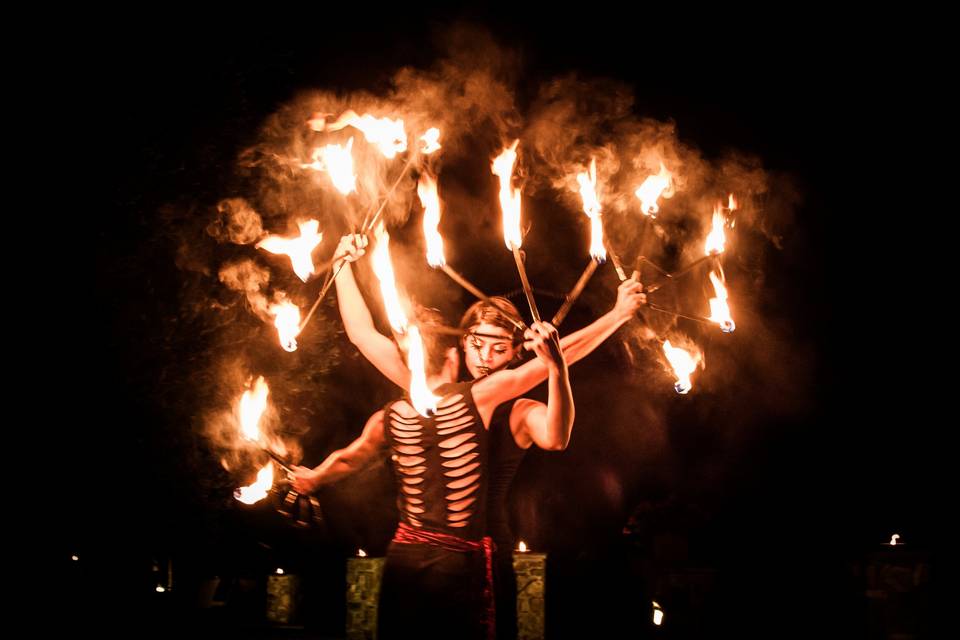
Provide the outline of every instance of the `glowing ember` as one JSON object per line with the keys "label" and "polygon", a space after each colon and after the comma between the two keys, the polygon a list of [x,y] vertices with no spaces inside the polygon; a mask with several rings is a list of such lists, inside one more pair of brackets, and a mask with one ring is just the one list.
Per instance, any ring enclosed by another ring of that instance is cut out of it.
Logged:
{"label": "glowing ember", "polygon": [[284,301],[276,304],[271,304],[269,308],[269,313],[275,317],[274,324],[278,331],[279,339],[281,345],[283,349],[289,352],[297,351],[297,343],[296,338],[300,331],[300,310],[296,305],[288,301]]}
{"label": "glowing ember", "polygon": [[663,347],[664,352],[673,370],[677,380],[674,386],[677,393],[684,394],[688,393],[692,388],[692,383],[690,377],[701,361],[701,357],[698,352],[694,357],[687,350],[672,346],[669,340],[665,340]]}
{"label": "glowing ember", "polygon": [[425,173],[421,175],[418,185],[418,193],[421,203],[424,208],[423,227],[427,252],[427,260],[431,267],[438,267],[445,264],[443,240],[438,230],[441,215],[439,198],[437,190],[437,182],[429,175]]}
{"label": "glowing ember", "polygon": [[710,271],[709,277],[714,287],[716,293],[716,297],[709,300],[711,314],[709,319],[719,324],[723,332],[730,333],[735,330],[735,324],[731,316],[729,307],[727,301],[727,291],[722,279],[714,271]]}
{"label": "glowing ember", "polygon": [[526,553],[528,550],[528,548],[524,541],[520,540],[518,547],[518,551],[522,553]]}
{"label": "glowing ember", "polygon": [[348,110],[341,115],[336,122],[325,124],[319,120],[311,120],[311,126],[315,129],[320,130],[337,131],[351,125],[363,133],[367,141],[376,146],[386,158],[393,159],[397,153],[401,153],[407,150],[407,138],[402,119],[392,120],[388,118],[377,118],[369,114],[359,116],[354,110]]}
{"label": "glowing ember", "polygon": [[520,139],[516,139],[511,146],[507,148],[493,161],[492,172],[499,177],[500,181],[499,197],[503,216],[503,229],[505,242],[508,248],[512,250],[514,246],[519,248],[522,243],[520,222],[521,208],[520,190],[511,188],[511,180],[513,169],[517,156],[516,150]]}
{"label": "glowing ember", "polygon": [[440,130],[434,126],[428,130],[420,139],[422,143],[421,151],[424,155],[428,155],[440,149],[441,145],[439,144]]}
{"label": "glowing ember", "polygon": [[725,238],[724,228],[725,220],[721,205],[718,204],[714,210],[712,218],[712,228],[706,239],[705,248],[706,255],[716,255],[724,252]]}
{"label": "glowing ember", "polygon": [[266,498],[273,483],[273,465],[272,461],[259,471],[255,482],[249,486],[241,487],[234,492],[234,497],[245,504],[251,505],[265,498]]}
{"label": "glowing ember", "polygon": [[259,423],[262,415],[266,408],[269,389],[263,377],[259,376],[255,382],[252,390],[245,391],[240,400],[239,408],[241,433],[244,438],[253,442],[259,442],[261,438]]}
{"label": "glowing ember", "polygon": [[389,253],[389,235],[380,224],[376,231],[376,244],[372,256],[372,263],[373,269],[379,281],[382,296],[389,322],[396,333],[401,334],[407,330],[408,320],[401,305],[395,281],[395,277]]}
{"label": "glowing ember", "polygon": [[603,241],[603,229],[601,217],[602,208],[596,190],[596,161],[592,158],[589,172],[578,173],[577,180],[580,186],[580,193],[583,204],[583,209],[591,221],[591,239],[590,254],[596,261],[601,262],[606,261],[606,251]]}
{"label": "glowing ember", "polygon": [[348,139],[346,147],[336,144],[332,144],[314,149],[312,156],[314,160],[310,163],[301,166],[320,171],[327,171],[336,189],[345,195],[356,191],[356,176],[354,172],[352,152],[353,138]]}
{"label": "glowing ember", "polygon": [[357,556],[360,557],[367,557],[367,554],[361,547],[358,551]]}
{"label": "glowing ember", "polygon": [[641,200],[641,210],[644,215],[648,215],[655,218],[659,210],[658,198],[669,198],[673,196],[674,192],[672,176],[661,161],[659,174],[648,176],[635,192],[636,197]]}
{"label": "glowing ember", "polygon": [[312,251],[322,240],[322,233],[318,231],[320,221],[312,219],[299,223],[300,236],[296,238],[285,238],[278,236],[269,236],[255,246],[275,254],[283,254],[290,257],[293,269],[296,274],[302,281],[306,282],[310,275],[314,273],[314,266],[311,256]]}
{"label": "glowing ember", "polygon": [[424,348],[418,326],[411,326],[408,331],[408,367],[411,373],[410,392],[411,401],[414,407],[421,415],[428,417],[436,412],[436,406],[440,398],[432,393],[426,381]]}

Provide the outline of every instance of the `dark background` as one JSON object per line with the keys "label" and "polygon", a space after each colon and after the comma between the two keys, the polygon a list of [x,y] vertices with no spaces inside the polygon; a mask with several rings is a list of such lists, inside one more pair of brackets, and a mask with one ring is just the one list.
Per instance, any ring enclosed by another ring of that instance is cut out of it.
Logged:
{"label": "dark background", "polygon": [[[64,388],[50,388],[49,415],[62,426],[55,450],[71,486],[58,553],[81,555],[82,570],[70,563],[63,593],[83,619],[106,628],[120,619],[151,627],[259,630],[262,618],[250,584],[280,566],[303,575],[310,604],[300,620],[308,633],[342,635],[342,561],[360,546],[382,552],[390,526],[390,497],[377,493],[385,472],[378,468],[322,494],[327,523],[318,530],[298,531],[269,508],[241,509],[228,498],[232,480],[203,470],[218,464],[188,420],[202,409],[176,397],[190,371],[184,353],[207,344],[177,320],[186,284],[174,262],[179,229],[159,212],[170,203],[196,202],[198,214],[224,196],[237,154],[252,143],[263,120],[298,91],[313,87],[376,90],[402,65],[427,66],[433,61],[432,35],[456,18],[486,26],[503,45],[519,48],[529,83],[572,70],[633,84],[638,114],[676,122],[680,137],[713,158],[732,148],[757,155],[767,170],[788,176],[802,196],[791,239],[764,264],[772,290],[761,307],[809,362],[801,400],[786,413],[762,413],[733,440],[715,434],[750,415],[749,390],[727,402],[709,395],[657,399],[668,445],[657,460],[617,449],[592,432],[558,457],[532,453],[519,474],[512,507],[515,525],[535,549],[550,551],[548,632],[558,637],[647,629],[650,596],[664,604],[676,638],[725,632],[798,637],[828,627],[849,638],[898,624],[920,634],[928,627],[929,584],[914,592],[892,622],[867,596],[867,570],[893,532],[930,568],[938,547],[932,517],[936,489],[930,381],[911,339],[924,316],[905,303],[888,315],[876,309],[895,291],[909,291],[916,246],[909,233],[910,207],[892,206],[885,188],[919,169],[906,159],[922,127],[922,99],[896,91],[900,62],[877,41],[852,46],[851,27],[777,23],[766,30],[718,23],[702,30],[637,27],[627,19],[565,17],[547,27],[536,14],[503,18],[484,11],[394,12],[366,26],[359,15],[318,12],[293,28],[247,18],[239,25],[161,19],[126,30],[90,31],[66,118],[79,118],[77,168],[64,184],[84,196],[73,204],[85,239],[69,249],[71,264],[93,266],[62,298],[75,312],[55,330],[70,335]],[[305,443],[310,464],[357,433],[363,417],[390,393],[356,357],[343,355],[325,392],[345,398],[337,434]],[[594,382],[596,372],[625,365],[618,351],[603,349],[573,374],[580,416],[604,409],[590,405],[610,389]],[[226,613],[206,616],[196,605],[196,584],[215,574],[228,584]],[[172,557],[178,587],[161,602],[151,590]],[[650,83],[642,71],[650,62],[663,64]],[[590,322],[582,310],[571,315],[571,327]],[[356,400],[358,388],[370,388],[370,404]],[[514,278],[509,263],[491,281]]]}

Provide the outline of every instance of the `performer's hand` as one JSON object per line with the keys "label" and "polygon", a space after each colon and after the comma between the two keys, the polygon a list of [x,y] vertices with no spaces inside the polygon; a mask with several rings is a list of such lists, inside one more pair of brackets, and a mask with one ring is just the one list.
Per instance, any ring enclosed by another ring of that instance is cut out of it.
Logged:
{"label": "performer's hand", "polygon": [[639,282],[639,273],[635,270],[633,275],[629,278],[621,283],[618,288],[617,299],[614,308],[614,312],[619,319],[628,319],[634,316],[641,306],[647,303],[647,297],[643,290],[642,283]]}
{"label": "performer's hand", "polygon": [[317,474],[310,468],[299,466],[292,466],[293,475],[291,479],[291,485],[294,491],[301,494],[310,494],[318,488],[319,484]]}
{"label": "performer's hand", "polygon": [[345,260],[348,262],[354,262],[365,254],[365,249],[368,243],[368,239],[366,235],[356,234],[347,234],[341,238],[340,242],[334,254],[337,260]]}
{"label": "performer's hand", "polygon": [[533,352],[549,366],[559,367],[565,363],[559,343],[558,330],[552,325],[545,322],[535,322],[525,332],[524,348]]}

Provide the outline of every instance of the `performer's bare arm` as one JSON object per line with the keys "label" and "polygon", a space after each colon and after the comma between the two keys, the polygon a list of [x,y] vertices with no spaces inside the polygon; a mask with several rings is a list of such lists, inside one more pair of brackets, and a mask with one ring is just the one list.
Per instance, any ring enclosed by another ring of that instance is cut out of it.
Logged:
{"label": "performer's bare arm", "polygon": [[361,435],[345,448],[333,452],[319,465],[313,469],[299,466],[293,467],[294,474],[292,486],[295,491],[305,494],[313,492],[322,485],[331,483],[360,471],[378,458],[382,453],[386,443],[383,427],[384,410],[380,410],[369,418]]}
{"label": "performer's bare arm", "polygon": [[335,281],[337,290],[338,305],[348,338],[358,348],[362,355],[392,382],[404,389],[409,388],[410,374],[403,357],[394,341],[378,331],[361,292],[354,277],[350,263],[355,261],[364,255],[367,242],[366,236],[348,235],[342,238],[335,254],[345,256],[346,263],[340,270]]}

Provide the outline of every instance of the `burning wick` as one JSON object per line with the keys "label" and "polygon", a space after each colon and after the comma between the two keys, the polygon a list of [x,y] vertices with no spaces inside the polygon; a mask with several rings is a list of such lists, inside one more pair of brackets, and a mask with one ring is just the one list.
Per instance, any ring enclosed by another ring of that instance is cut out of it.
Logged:
{"label": "burning wick", "polygon": [[526,553],[528,550],[528,548],[524,541],[520,540],[518,547],[518,552],[522,553]]}
{"label": "burning wick", "polygon": [[360,557],[367,557],[367,553],[361,548],[359,550],[358,548],[357,556]]}
{"label": "burning wick", "polygon": [[664,615],[663,611],[659,604],[655,601],[653,601],[653,623],[659,627],[662,623]]}

